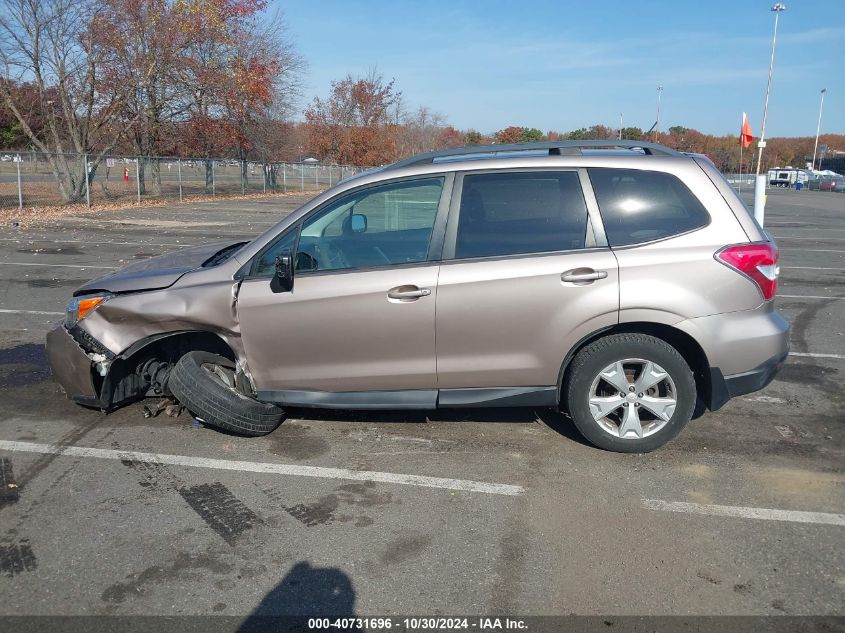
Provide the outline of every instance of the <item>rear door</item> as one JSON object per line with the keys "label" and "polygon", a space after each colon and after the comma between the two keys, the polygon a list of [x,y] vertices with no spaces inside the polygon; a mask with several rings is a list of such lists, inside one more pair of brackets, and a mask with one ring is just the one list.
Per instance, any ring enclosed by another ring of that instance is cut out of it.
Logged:
{"label": "rear door", "polygon": [[554,404],[561,364],[572,347],[586,335],[618,322],[619,295],[617,262],[605,242],[597,208],[584,170],[537,170],[479,171],[456,176],[439,279],[436,313],[437,376],[442,406],[473,399],[474,392],[448,391],[487,389],[495,397],[495,388],[525,387],[509,393],[531,393]]}

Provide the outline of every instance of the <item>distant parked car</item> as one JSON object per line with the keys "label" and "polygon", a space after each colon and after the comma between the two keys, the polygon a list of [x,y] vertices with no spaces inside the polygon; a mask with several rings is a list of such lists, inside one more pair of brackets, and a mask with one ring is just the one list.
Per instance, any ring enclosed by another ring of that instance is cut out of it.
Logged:
{"label": "distant parked car", "polygon": [[823,177],[819,184],[819,190],[822,191],[841,192],[845,192],[845,176],[836,176],[832,177]]}

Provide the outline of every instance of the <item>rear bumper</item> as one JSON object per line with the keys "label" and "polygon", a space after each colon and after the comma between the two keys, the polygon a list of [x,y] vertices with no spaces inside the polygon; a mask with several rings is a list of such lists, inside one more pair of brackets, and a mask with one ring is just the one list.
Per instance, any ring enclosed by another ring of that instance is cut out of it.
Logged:
{"label": "rear bumper", "polygon": [[59,383],[70,399],[87,406],[100,407],[100,400],[94,382],[94,376],[92,370],[92,362],[85,351],[68,332],[63,323],[59,322],[47,333],[46,350],[49,364],[51,368],[54,380]]}
{"label": "rear bumper", "polygon": [[684,321],[676,326],[697,341],[705,354],[709,369],[709,393],[705,386],[701,396],[710,410],[716,410],[722,407],[730,398],[760,390],[770,383],[788,355],[790,325],[769,301],[752,310],[718,314]]}
{"label": "rear bumper", "polygon": [[767,386],[774,378],[786,359],[788,354],[784,353],[770,359],[749,372],[727,376],[723,376],[719,368],[711,368],[711,397],[710,410],[718,410],[731,398],[761,390]]}

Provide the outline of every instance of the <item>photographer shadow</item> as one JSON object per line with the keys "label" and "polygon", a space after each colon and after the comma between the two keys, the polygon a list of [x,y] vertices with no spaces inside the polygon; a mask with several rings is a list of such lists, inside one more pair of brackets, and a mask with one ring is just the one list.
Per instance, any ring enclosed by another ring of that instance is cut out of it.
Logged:
{"label": "photographer shadow", "polygon": [[[308,621],[313,618],[328,618],[332,620],[339,618],[355,618],[355,593],[351,579],[347,574],[336,568],[312,567],[306,560],[295,564],[285,576],[262,600],[240,625],[237,633],[262,633],[266,631],[311,631]],[[361,627],[331,628],[334,631],[362,631]]]}

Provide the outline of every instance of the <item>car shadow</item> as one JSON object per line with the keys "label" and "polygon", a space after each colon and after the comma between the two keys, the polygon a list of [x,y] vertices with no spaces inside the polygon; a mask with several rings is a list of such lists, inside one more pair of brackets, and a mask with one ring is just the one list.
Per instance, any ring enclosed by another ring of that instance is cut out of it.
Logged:
{"label": "car shadow", "polygon": [[507,407],[509,408],[472,408],[424,410],[336,410],[293,408],[287,410],[288,417],[299,420],[343,422],[394,423],[463,422],[534,424],[540,423],[559,435],[583,445],[592,447],[580,434],[567,414],[553,408]]}
{"label": "car shadow", "polygon": [[[275,587],[268,592],[252,612],[246,617],[237,630],[238,633],[257,633],[267,631],[313,631],[315,626],[309,626],[309,619],[315,618],[344,619],[355,619],[355,595],[352,579],[345,572],[333,567],[315,567],[305,560],[296,563]],[[329,627],[325,626],[318,628],[329,628],[333,631],[362,631],[354,626]]]}
{"label": "car shadow", "polygon": [[372,410],[285,408],[289,418],[319,421],[393,423],[460,422],[458,421],[500,423],[526,423],[535,422],[537,417],[532,408],[475,408],[416,410],[390,410],[386,409]]}

